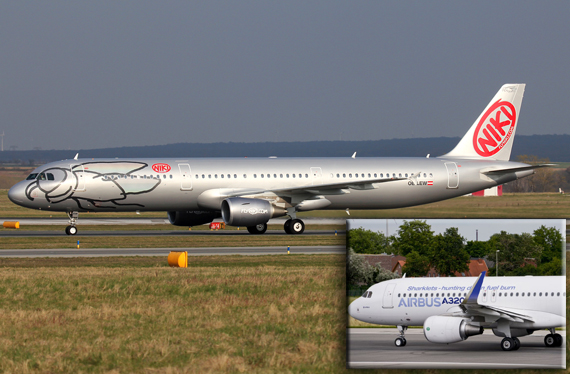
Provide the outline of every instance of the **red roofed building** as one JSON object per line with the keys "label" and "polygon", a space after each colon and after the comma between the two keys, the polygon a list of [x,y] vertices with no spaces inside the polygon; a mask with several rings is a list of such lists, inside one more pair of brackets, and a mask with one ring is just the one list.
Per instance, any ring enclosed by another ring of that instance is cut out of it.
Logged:
{"label": "red roofed building", "polygon": [[[484,271],[488,271],[487,263],[481,258],[472,258],[469,263],[469,269],[463,273],[455,272],[455,277],[473,277],[478,276]],[[397,261],[393,268],[392,267],[392,272],[403,275],[403,268],[405,264],[405,259],[403,260]],[[438,277],[443,276],[438,274],[434,268],[430,268],[426,277]]]}

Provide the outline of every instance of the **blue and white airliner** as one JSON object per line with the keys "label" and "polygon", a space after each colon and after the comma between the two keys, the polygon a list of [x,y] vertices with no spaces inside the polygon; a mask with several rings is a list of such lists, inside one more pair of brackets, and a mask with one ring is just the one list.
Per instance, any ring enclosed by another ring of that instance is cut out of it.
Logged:
{"label": "blue and white airliner", "polygon": [[478,277],[450,278],[404,278],[385,281],[372,286],[364,294],[349,305],[349,315],[358,320],[374,324],[396,325],[401,335],[394,341],[397,347],[406,346],[405,331],[409,326],[422,326],[425,337],[429,342],[446,344],[464,341],[471,336],[482,334],[485,329],[491,329],[496,336],[503,337],[501,346],[504,351],[518,350],[521,344],[518,337],[527,336],[538,330],[550,330],[543,341],[547,347],[560,347],[563,343],[563,337],[555,332],[555,328],[566,326],[566,277],[560,276],[486,277],[484,272]]}

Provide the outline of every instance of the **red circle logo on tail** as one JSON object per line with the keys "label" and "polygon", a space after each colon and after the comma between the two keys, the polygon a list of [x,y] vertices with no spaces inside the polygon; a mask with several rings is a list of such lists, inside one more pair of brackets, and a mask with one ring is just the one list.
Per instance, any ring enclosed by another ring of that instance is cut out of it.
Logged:
{"label": "red circle logo on tail", "polygon": [[475,150],[480,156],[489,157],[500,151],[509,140],[513,133],[516,121],[516,110],[512,103],[505,101],[499,99],[484,113],[475,130],[473,138],[473,145]]}
{"label": "red circle logo on tail", "polygon": [[152,165],[152,168],[155,172],[160,173],[165,173],[170,171],[171,169],[170,165],[162,163],[160,163]]}

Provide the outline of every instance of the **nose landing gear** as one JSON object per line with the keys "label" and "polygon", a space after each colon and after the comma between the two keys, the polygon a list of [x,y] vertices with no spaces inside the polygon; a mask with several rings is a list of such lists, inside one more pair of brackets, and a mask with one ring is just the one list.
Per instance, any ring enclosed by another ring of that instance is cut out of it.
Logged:
{"label": "nose landing gear", "polygon": [[406,326],[399,325],[397,326],[399,333],[400,331],[400,337],[399,337],[395,339],[395,343],[396,347],[401,347],[405,346],[407,342],[405,338],[405,329],[406,331],[408,327]]}
{"label": "nose landing gear", "polygon": [[69,226],[66,227],[65,232],[68,235],[76,235],[78,231],[76,227],[76,222],[78,218],[78,214],[77,210],[72,212],[67,212],[67,214],[69,218]]}

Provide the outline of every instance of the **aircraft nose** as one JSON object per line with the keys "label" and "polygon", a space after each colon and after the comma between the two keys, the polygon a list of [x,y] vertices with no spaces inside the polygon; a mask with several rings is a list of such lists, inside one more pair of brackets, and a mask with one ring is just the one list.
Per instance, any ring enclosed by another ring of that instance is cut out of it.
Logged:
{"label": "aircraft nose", "polygon": [[25,199],[25,187],[26,189],[25,183],[21,182],[20,182],[15,185],[9,189],[8,194],[8,198],[14,203],[18,205],[22,205],[24,203]]}
{"label": "aircraft nose", "polygon": [[349,315],[354,318],[358,318],[358,317],[360,313],[360,307],[359,305],[360,303],[358,298],[357,300],[355,300],[349,305],[348,310]]}

